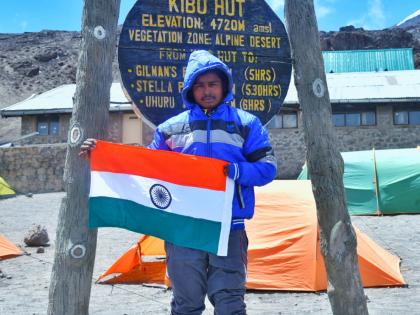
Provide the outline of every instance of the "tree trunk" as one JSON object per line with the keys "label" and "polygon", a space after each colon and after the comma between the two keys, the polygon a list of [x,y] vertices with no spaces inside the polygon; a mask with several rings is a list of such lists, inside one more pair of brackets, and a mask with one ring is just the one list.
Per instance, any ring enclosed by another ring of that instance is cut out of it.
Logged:
{"label": "tree trunk", "polygon": [[82,38],[76,79],[77,85],[74,100],[73,112],[69,129],[67,151],[64,174],[64,178],[66,194],[61,203],[57,228],[55,258],[51,278],[49,292],[48,314],[61,315],[79,315],[88,314],[92,277],[96,247],[97,229],[88,229],[88,208],[87,204],[90,182],[89,163],[78,156],[79,148],[85,138],[107,138],[110,97],[110,88],[112,81],[112,62],[115,52],[120,0],[85,0],[84,5],[82,23]]}
{"label": "tree trunk", "polygon": [[347,209],[343,184],[343,160],[338,150],[331,119],[331,108],[321,52],[319,36],[314,9],[313,1],[303,0],[285,0],[285,15],[290,38],[295,72],[294,77],[300,105],[302,109],[303,125],[307,150],[307,163],[317,208],[318,221],[320,228],[321,250],[324,258],[328,282],[327,290],[333,313],[342,315],[347,314],[361,315],[368,314],[366,300],[360,278],[356,248],[357,244],[356,237]]}

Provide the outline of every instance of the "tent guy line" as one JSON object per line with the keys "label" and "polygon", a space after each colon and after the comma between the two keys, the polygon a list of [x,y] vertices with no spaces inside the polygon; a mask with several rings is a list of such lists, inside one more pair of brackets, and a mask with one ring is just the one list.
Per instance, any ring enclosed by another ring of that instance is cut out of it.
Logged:
{"label": "tent guy line", "polygon": [[[111,287],[111,291],[110,295],[111,295],[114,287],[123,291],[125,291],[143,298],[150,301],[163,305],[167,306],[167,305],[166,301],[165,303],[155,299],[146,296],[135,292],[131,290],[127,289],[124,288],[119,285],[113,284]],[[23,254],[28,257],[38,261],[44,263],[51,265],[53,265],[53,262],[41,259],[37,257],[32,256],[32,254],[24,250],[23,249]],[[99,279],[100,278],[95,278],[97,279],[92,279],[92,283],[94,286]],[[167,290],[166,288],[162,288],[163,290]]]}

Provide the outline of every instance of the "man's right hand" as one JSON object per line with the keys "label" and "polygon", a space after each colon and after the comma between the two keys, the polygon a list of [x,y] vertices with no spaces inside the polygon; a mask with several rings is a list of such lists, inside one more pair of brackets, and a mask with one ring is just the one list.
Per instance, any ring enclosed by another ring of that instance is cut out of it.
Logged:
{"label": "man's right hand", "polygon": [[89,159],[90,157],[90,153],[96,146],[96,141],[98,140],[91,138],[87,138],[80,147],[80,149],[79,156],[83,158],[84,159]]}

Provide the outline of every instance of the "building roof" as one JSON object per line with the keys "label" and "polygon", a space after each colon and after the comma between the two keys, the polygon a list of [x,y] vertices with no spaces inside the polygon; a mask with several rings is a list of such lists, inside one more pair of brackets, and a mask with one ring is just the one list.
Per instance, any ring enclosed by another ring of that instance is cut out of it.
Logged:
{"label": "building roof", "polygon": [[[327,73],[326,75],[331,103],[375,103],[420,102],[420,70],[405,70],[403,71],[362,72],[342,73]],[[286,104],[298,104],[297,92],[295,88],[293,75],[292,77],[289,90],[284,102]]]}
{"label": "building roof", "polygon": [[[1,115],[4,117],[29,115],[42,114],[65,113],[72,113],[73,99],[76,89],[76,84],[66,84],[45,92],[38,95],[33,95],[27,99],[5,108],[1,110]],[[110,91],[110,111],[128,110],[131,109],[131,104],[127,99],[119,83],[112,83]]]}
{"label": "building roof", "polygon": [[326,73],[358,72],[375,71],[387,71],[410,70],[414,70],[413,48],[395,48],[393,49],[383,49],[361,50],[331,51],[323,51],[324,67]]}
{"label": "building roof", "polygon": [[[363,72],[343,73],[326,73],[331,103],[377,103],[420,102],[420,70],[408,70],[404,71]],[[6,117],[41,114],[64,113],[71,113],[73,103],[72,99],[76,88],[76,84],[68,84],[56,88],[46,92],[29,98],[16,104],[12,105],[1,110],[1,116]],[[125,96],[120,83],[113,83],[111,87],[111,98],[110,111],[124,111],[131,110],[131,105]],[[285,106],[290,105],[299,104],[293,76],[292,77],[288,92],[284,102]]]}

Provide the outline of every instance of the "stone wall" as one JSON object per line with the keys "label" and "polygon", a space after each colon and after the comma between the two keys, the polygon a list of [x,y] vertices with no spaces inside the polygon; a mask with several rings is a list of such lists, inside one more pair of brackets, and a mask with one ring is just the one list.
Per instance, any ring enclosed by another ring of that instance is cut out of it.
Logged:
{"label": "stone wall", "polygon": [[[376,112],[377,123],[375,126],[339,127],[334,127],[337,139],[337,145],[340,152],[357,151],[362,150],[379,149],[413,148],[420,145],[420,125],[409,125],[399,126],[393,124],[393,104],[388,105],[378,104]],[[290,179],[297,178],[301,170],[306,158],[306,150],[303,133],[301,111],[298,116],[298,128],[290,129],[269,129],[271,142],[274,147],[278,163],[278,177],[284,179]]]}
{"label": "stone wall", "polygon": [[63,175],[66,150],[66,144],[44,144],[40,145],[34,145],[18,147],[4,148],[0,148],[0,174],[12,187],[18,193],[41,193],[59,191],[63,191]]}
{"label": "stone wall", "polygon": [[[59,191],[63,191],[64,187],[63,182],[63,174],[65,161],[67,136],[71,115],[60,115],[60,134],[57,136],[35,136],[21,141],[22,146],[7,148],[0,148],[0,174],[13,188],[18,193],[41,193]],[[113,142],[121,142],[122,136],[122,113],[111,113],[109,117],[109,140]],[[36,131],[36,116],[24,116],[22,119],[22,135]]]}
{"label": "stone wall", "polygon": [[306,149],[304,141],[304,136],[302,128],[294,128],[292,129],[270,129],[269,131],[270,141],[274,148],[278,166],[278,178],[285,179],[295,179],[300,172],[304,163]]}

